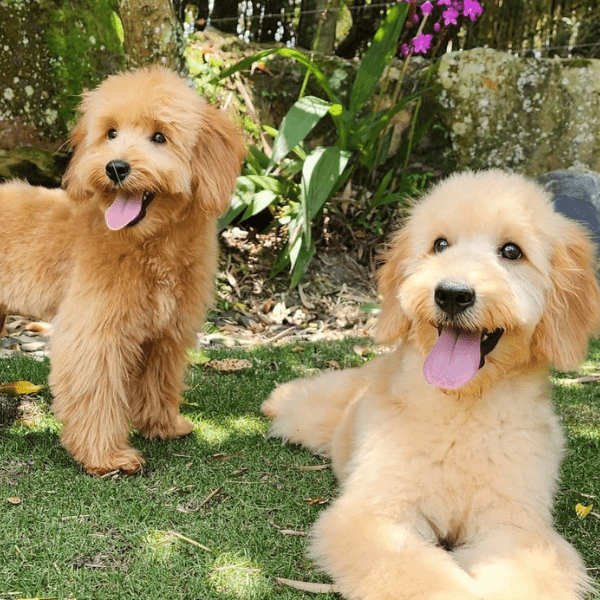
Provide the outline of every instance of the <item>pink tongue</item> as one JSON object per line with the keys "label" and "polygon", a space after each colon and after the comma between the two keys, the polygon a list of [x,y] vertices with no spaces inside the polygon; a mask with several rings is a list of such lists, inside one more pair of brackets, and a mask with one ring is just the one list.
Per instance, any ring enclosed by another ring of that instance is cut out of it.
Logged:
{"label": "pink tongue", "polygon": [[110,230],[118,230],[126,226],[137,217],[140,213],[142,205],[142,192],[133,196],[128,197],[119,192],[115,200],[107,210],[105,214],[105,221]]}
{"label": "pink tongue", "polygon": [[443,328],[438,340],[425,361],[423,372],[428,383],[437,387],[452,389],[459,388],[475,376],[478,370],[481,358],[481,333],[452,328]]}

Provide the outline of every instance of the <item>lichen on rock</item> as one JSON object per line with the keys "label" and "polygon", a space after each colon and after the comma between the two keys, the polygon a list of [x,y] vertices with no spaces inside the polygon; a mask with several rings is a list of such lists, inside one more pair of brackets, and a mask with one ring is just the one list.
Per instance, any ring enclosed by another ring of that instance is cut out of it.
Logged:
{"label": "lichen on rock", "polygon": [[464,52],[451,53],[442,57],[437,76],[442,88],[439,100],[443,118],[450,132],[456,160],[459,167],[480,168],[496,167],[514,169],[532,175],[573,165],[594,170],[600,170],[600,155],[597,150],[600,139],[600,60],[587,60],[582,64],[560,59],[525,58],[509,53],[480,48]]}

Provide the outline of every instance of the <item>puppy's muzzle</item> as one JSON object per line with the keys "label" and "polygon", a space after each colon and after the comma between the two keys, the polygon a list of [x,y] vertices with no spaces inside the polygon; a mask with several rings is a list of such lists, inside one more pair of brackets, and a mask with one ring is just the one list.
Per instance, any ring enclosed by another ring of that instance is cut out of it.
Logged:
{"label": "puppy's muzzle", "polygon": [[129,163],[123,160],[113,160],[106,164],[105,168],[107,175],[112,182],[116,184],[121,184],[127,177],[131,171],[131,167]]}
{"label": "puppy's muzzle", "polygon": [[448,281],[442,281],[436,288],[434,294],[434,298],[437,305],[443,312],[452,317],[464,311],[475,304],[476,295],[474,290],[462,282]]}

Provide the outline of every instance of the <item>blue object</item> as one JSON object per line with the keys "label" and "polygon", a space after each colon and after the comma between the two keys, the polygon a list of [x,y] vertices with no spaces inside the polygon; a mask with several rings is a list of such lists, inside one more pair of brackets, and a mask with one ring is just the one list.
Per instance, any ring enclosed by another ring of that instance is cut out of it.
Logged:
{"label": "blue object", "polygon": [[600,174],[593,172],[583,172],[559,170],[540,175],[536,180],[552,194],[555,209],[562,214],[581,223],[588,228],[596,247],[596,256],[600,257]]}

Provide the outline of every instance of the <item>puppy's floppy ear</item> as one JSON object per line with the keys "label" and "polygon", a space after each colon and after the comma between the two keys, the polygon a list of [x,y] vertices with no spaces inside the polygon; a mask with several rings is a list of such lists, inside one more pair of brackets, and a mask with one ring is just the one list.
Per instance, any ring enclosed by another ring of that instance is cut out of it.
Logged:
{"label": "puppy's floppy ear", "polygon": [[72,131],[69,142],[74,151],[70,162],[62,178],[62,186],[69,194],[73,198],[80,198],[84,196],[85,188],[82,176],[85,171],[81,167],[81,163],[83,158],[85,142],[88,131],[88,118],[85,110],[87,94],[84,94],[84,99],[79,109],[83,114]]}
{"label": "puppy's floppy ear", "polygon": [[382,296],[382,308],[376,325],[376,342],[386,344],[390,344],[407,337],[410,329],[410,322],[402,308],[398,296],[399,288],[405,276],[406,263],[409,256],[409,245],[410,235],[409,226],[404,226],[395,236],[389,249],[384,256],[385,263],[378,272],[379,291]]}
{"label": "puppy's floppy ear", "polygon": [[587,350],[588,337],[596,333],[600,326],[600,295],[594,267],[595,263],[594,246],[582,226],[561,216],[564,221],[564,227],[561,237],[556,243],[551,263],[552,289],[547,299],[542,318],[534,332],[532,340],[532,351],[534,356],[542,356],[561,370],[569,370],[577,367],[584,358]]}
{"label": "puppy's floppy ear", "polygon": [[203,125],[200,130],[192,164],[192,185],[193,193],[203,209],[218,214],[224,213],[228,208],[245,153],[245,148],[240,132],[223,111],[212,106],[206,104],[203,111]]}

